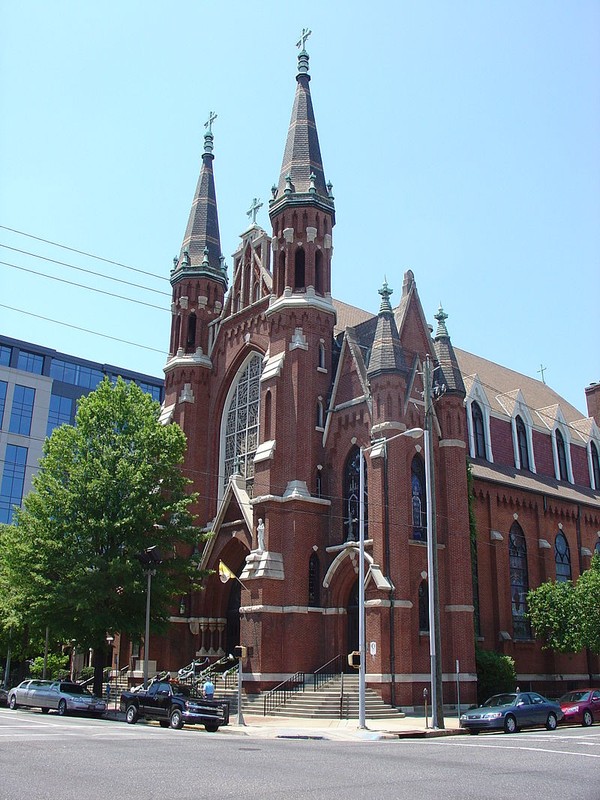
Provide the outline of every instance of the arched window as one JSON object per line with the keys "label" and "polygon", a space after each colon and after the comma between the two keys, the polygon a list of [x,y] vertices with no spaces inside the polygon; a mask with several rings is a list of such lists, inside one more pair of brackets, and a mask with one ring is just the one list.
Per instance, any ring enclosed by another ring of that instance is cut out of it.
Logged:
{"label": "arched window", "polygon": [[323,260],[322,252],[318,249],[315,254],[315,289],[316,293],[322,295],[323,293],[323,268],[322,264]]}
{"label": "arched window", "polygon": [[222,472],[225,487],[236,466],[241,474],[246,478],[246,488],[251,497],[254,474],[254,458],[258,444],[259,430],[259,409],[260,389],[259,384],[262,367],[262,357],[256,353],[247,362],[238,376],[225,411],[224,452],[224,462]]}
{"label": "arched window", "polygon": [[596,543],[594,553],[600,555],[600,540]]}
{"label": "arched window", "polygon": [[556,582],[563,582],[571,580],[571,567],[570,550],[568,542],[563,533],[559,532],[556,537],[555,544]]}
{"label": "arched window", "polygon": [[316,426],[319,428],[324,428],[324,417],[325,419],[323,402],[320,398],[317,401],[317,406],[316,410],[317,412],[316,417],[317,415]]}
{"label": "arched window", "polygon": [[316,552],[313,552],[310,557],[309,561],[308,578],[308,607],[316,607],[320,606],[320,565],[319,558]]}
{"label": "arched window", "polygon": [[[347,458],[344,474],[343,504],[344,502],[343,516],[346,541],[358,541],[359,537],[360,481],[360,451],[358,447],[354,447]],[[364,469],[364,530],[366,539],[368,531],[368,503],[367,480],[367,469],[363,457]]]}
{"label": "arched window", "polygon": [[272,399],[271,390],[267,390],[265,397],[265,424],[264,439],[268,441],[272,438],[271,430],[272,420]]}
{"label": "arched window", "polygon": [[322,470],[318,469],[316,474],[315,487],[316,491],[316,495],[319,499],[323,497],[322,489],[323,491],[322,476]]}
{"label": "arched window", "polygon": [[557,429],[555,433],[556,437],[556,443],[558,467],[558,479],[565,481],[568,481],[567,458],[564,438],[560,430]]}
{"label": "arched window", "polygon": [[518,523],[514,522],[510,529],[509,538],[510,585],[512,605],[513,639],[531,639],[530,624],[527,615],[526,596],[529,590],[526,542],[522,529]]}
{"label": "arched window", "polygon": [[280,296],[283,294],[285,287],[285,275],[286,259],[285,254],[286,253],[282,252],[279,257],[277,281],[277,290]]}
{"label": "arched window", "polygon": [[424,542],[427,538],[427,515],[425,485],[425,472],[424,463],[422,459],[419,455],[415,455],[412,461],[411,468],[412,519],[413,538]]}
{"label": "arched window", "polygon": [[519,469],[530,470],[530,463],[527,433],[525,425],[521,417],[517,416],[515,421],[517,440],[519,459]]}
{"label": "arched window", "polygon": [[323,342],[320,342],[318,349],[318,367],[325,370],[325,347]]}
{"label": "arched window", "polygon": [[305,289],[305,254],[303,248],[297,248],[295,255],[295,260],[294,265],[295,269],[294,274],[294,289]]}
{"label": "arched window", "polygon": [[426,580],[424,580],[419,584],[418,595],[418,606],[419,628],[419,632],[428,632],[430,628],[429,623],[428,585]]}
{"label": "arched window", "polygon": [[486,458],[486,448],[484,422],[483,414],[481,408],[477,402],[473,401],[471,405],[472,424],[474,444],[474,456],[480,458]]}
{"label": "arched window", "polygon": [[186,351],[195,350],[196,332],[197,319],[195,313],[191,313],[188,318],[187,330],[186,347]]}
{"label": "arched window", "polygon": [[592,479],[591,484],[593,489],[600,490],[600,462],[598,449],[595,443],[591,441],[590,446],[591,468],[591,477]]}

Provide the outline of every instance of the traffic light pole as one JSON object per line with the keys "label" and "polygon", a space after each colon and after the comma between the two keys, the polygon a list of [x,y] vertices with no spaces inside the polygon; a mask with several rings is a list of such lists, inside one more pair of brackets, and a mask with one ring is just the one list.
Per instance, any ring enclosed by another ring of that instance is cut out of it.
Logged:
{"label": "traffic light pole", "polygon": [[358,575],[359,601],[359,623],[358,627],[359,639],[358,647],[359,653],[359,714],[358,729],[366,729],[365,714],[366,674],[365,669],[365,572],[364,547],[365,534],[364,525],[364,499],[365,485],[364,462],[364,451],[361,446],[360,451],[359,480],[359,571]]}

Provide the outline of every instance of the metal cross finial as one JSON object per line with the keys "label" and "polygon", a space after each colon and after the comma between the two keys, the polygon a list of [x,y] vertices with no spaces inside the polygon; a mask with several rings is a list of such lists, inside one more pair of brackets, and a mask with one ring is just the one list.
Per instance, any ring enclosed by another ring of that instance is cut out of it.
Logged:
{"label": "metal cross finial", "polygon": [[256,224],[256,216],[258,211],[263,205],[261,201],[254,197],[251,207],[247,213],[248,217],[252,216],[252,224]]}
{"label": "metal cross finial", "polygon": [[541,375],[541,379],[544,384],[545,384],[544,372],[546,371],[547,367],[540,365],[540,369],[538,371]]}
{"label": "metal cross finial", "polygon": [[303,28],[301,36],[299,41],[298,41],[296,46],[303,51],[305,48],[306,41],[312,32],[308,28]]}
{"label": "metal cross finial", "polygon": [[209,111],[209,118],[205,125],[209,134],[212,134],[212,124],[217,118],[217,117],[216,113],[211,111],[210,113]]}

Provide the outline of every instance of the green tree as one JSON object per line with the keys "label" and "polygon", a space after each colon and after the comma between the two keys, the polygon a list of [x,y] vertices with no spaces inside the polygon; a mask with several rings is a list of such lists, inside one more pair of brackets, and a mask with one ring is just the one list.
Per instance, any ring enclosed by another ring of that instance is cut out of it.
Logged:
{"label": "green tree", "polygon": [[530,591],[527,596],[528,612],[535,634],[544,642],[544,647],[561,652],[574,653],[588,647],[593,653],[600,653],[600,555],[596,554],[592,559],[590,569],[583,572],[575,583],[549,581]]}
{"label": "green tree", "polygon": [[147,579],[137,556],[150,546],[159,548],[165,563],[157,568],[152,584],[152,620],[155,631],[166,623],[174,595],[190,589],[190,580],[203,577],[188,554],[200,538],[188,506],[194,501],[180,467],[187,446],[184,434],[177,424],[164,426],[159,423],[160,406],[134,384],[120,380],[113,386],[106,378],[95,391],[79,401],[75,425],[59,426],[45,443],[39,471],[21,509],[16,509],[14,523],[0,529],[0,608],[4,635],[20,633],[21,637],[41,640],[47,625],[55,642],[74,640],[79,647],[92,647],[97,655],[94,689],[101,691],[107,632],[121,632],[137,638],[144,630]]}
{"label": "green tree", "polygon": [[476,662],[478,683],[477,688],[478,703],[481,704],[492,695],[497,693],[514,691],[516,684],[516,676],[515,663],[512,657],[489,650],[483,650],[476,646]]}

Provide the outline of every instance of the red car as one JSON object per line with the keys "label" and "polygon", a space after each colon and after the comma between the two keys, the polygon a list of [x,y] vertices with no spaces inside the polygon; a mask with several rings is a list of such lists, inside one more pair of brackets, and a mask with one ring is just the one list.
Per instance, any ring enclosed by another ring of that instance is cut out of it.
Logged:
{"label": "red car", "polygon": [[584,726],[588,726],[592,725],[594,721],[600,722],[600,690],[588,688],[587,689],[573,690],[563,695],[558,701],[564,714],[563,723],[576,723]]}

